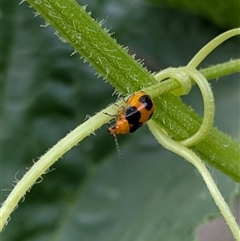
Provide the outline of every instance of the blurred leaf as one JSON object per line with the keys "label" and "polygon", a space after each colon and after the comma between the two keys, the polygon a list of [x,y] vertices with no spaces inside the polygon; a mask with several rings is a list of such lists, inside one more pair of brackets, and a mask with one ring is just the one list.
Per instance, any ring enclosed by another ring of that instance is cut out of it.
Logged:
{"label": "blurred leaf", "polygon": [[174,0],[148,0],[151,2],[161,6],[168,6],[172,8],[181,9],[186,10],[195,14],[203,17],[209,20],[214,23],[220,27],[227,28],[235,28],[240,26],[240,20],[239,16],[240,12],[240,2],[237,0],[231,0],[227,1],[223,0],[210,0],[212,1],[204,0],[180,0],[182,1]]}
{"label": "blurred leaf", "polygon": [[[120,136],[119,141],[125,164],[125,169],[120,165],[112,136],[106,134],[106,126],[74,148],[52,167],[53,171],[42,177],[43,181],[33,187],[16,211],[12,214],[11,219],[2,236],[3,240],[19,241],[59,240],[110,240],[159,240],[161,236],[168,240],[192,240],[195,228],[205,215],[211,213],[219,213],[200,177],[188,163],[160,147],[149,133],[146,126],[133,135]],[[3,29],[1,71],[2,80],[1,87],[2,110],[1,115],[2,130],[1,139],[1,185],[3,190],[1,198],[3,202],[15,178],[20,179],[28,167],[69,131],[84,121],[86,115],[92,115],[117,99],[112,97],[113,89],[95,76],[94,71],[80,60],[78,55],[70,56],[72,49],[57,38],[51,28],[40,28],[44,23],[43,19],[33,17],[33,10],[28,8],[26,4],[19,6],[17,1],[5,1],[2,5]],[[114,37],[122,44],[129,47],[132,53],[137,53],[138,58],[146,58],[145,65],[152,70],[158,70],[167,67],[185,65],[202,46],[222,31],[215,26],[210,25],[198,18],[178,11],[156,8],[139,1],[78,1],[83,5],[87,3],[95,18],[100,20],[109,16],[105,26],[115,32]],[[221,79],[212,85],[216,100],[216,125],[234,138],[239,139],[239,75],[235,74]],[[239,42],[234,38],[226,43],[210,56],[202,66],[222,62],[239,56]],[[212,170],[219,187],[225,197],[229,196],[234,187],[234,182],[224,175]],[[200,113],[202,101],[196,88],[184,100]]]}

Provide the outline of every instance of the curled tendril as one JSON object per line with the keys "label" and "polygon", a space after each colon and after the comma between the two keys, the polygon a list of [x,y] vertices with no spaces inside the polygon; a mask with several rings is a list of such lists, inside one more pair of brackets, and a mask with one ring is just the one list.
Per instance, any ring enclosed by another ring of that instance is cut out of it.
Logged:
{"label": "curled tendril", "polygon": [[191,89],[193,79],[199,87],[203,98],[204,108],[204,114],[202,123],[199,129],[195,134],[188,138],[179,142],[185,146],[191,146],[201,141],[207,135],[211,128],[213,123],[214,115],[214,99],[212,91],[210,85],[204,76],[199,72],[195,69],[191,67],[183,67],[181,68],[170,68],[163,71],[155,75],[156,80],[160,81],[166,78],[170,77],[175,79],[180,82],[181,88],[173,92],[173,94],[180,95],[180,94],[184,95],[188,93]]}
{"label": "curled tendril", "polygon": [[156,74],[154,78],[158,81],[168,78],[173,78],[180,82],[180,89],[174,90],[172,93],[176,95],[183,95],[188,94],[191,89],[192,84],[191,80],[194,80],[199,87],[203,98],[204,110],[203,121],[199,129],[195,134],[188,138],[179,142],[185,146],[191,146],[196,144],[199,142],[207,135],[211,128],[213,123],[215,107],[213,94],[210,85],[206,79],[196,68],[213,50],[225,41],[232,37],[240,34],[240,28],[236,28],[228,31],[218,36],[202,48],[191,60],[186,67],[178,68],[169,68]]}

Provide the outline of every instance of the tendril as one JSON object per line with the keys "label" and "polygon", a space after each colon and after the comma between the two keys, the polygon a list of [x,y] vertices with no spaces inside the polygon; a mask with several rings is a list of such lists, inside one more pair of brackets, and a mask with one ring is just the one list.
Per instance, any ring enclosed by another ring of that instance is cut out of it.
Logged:
{"label": "tendril", "polygon": [[191,67],[183,67],[179,68],[170,68],[163,71],[155,75],[156,80],[160,81],[166,78],[173,78],[177,80],[180,84],[180,88],[172,92],[173,94],[178,95],[183,95],[188,94],[191,89],[193,79],[199,87],[203,98],[204,108],[204,112],[202,124],[196,133],[190,137],[184,140],[180,141],[181,144],[185,146],[191,146],[201,141],[207,135],[211,128],[213,123],[214,115],[214,99],[212,91],[210,85],[204,76],[199,72],[195,69]]}

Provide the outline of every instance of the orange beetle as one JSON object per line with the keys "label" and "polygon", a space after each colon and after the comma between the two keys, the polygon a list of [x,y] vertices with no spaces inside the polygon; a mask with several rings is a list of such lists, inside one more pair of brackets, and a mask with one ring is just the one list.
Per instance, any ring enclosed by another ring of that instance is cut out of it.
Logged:
{"label": "orange beetle", "polygon": [[154,110],[154,103],[152,99],[147,93],[143,91],[140,91],[130,96],[126,103],[126,107],[122,107],[119,112],[116,118],[116,123],[108,128],[108,132],[113,135],[115,136],[119,134],[133,133],[134,132],[150,119],[153,114]]}

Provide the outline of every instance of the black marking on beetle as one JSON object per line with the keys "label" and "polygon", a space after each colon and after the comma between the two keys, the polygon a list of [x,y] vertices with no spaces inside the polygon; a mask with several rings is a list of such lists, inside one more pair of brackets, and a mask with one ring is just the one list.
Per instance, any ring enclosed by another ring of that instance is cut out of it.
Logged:
{"label": "black marking on beetle", "polygon": [[148,109],[148,111],[152,109],[153,105],[153,103],[151,99],[148,95],[144,95],[140,97],[139,100],[142,104],[143,103],[146,109],[147,111]]}
{"label": "black marking on beetle", "polygon": [[137,108],[133,106],[130,106],[126,108],[125,112],[125,116],[127,120],[130,125],[134,125],[135,123],[139,123],[140,117],[141,119],[141,114],[137,109]]}
{"label": "black marking on beetle", "polygon": [[134,132],[142,126],[142,123],[136,123],[130,127],[130,131],[128,132],[133,133]]}

